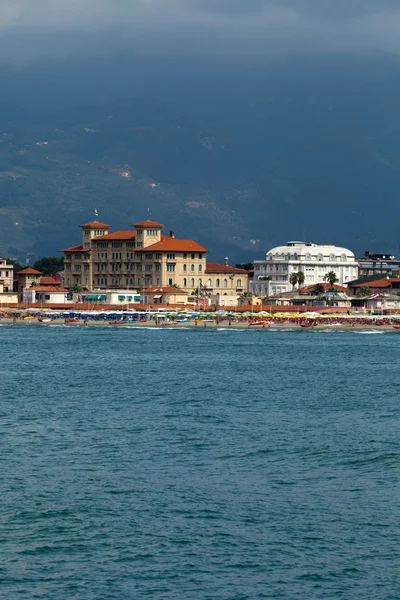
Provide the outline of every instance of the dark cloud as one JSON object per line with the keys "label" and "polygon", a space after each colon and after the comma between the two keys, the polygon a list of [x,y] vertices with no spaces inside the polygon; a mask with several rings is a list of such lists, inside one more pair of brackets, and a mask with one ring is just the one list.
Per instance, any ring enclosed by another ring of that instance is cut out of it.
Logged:
{"label": "dark cloud", "polygon": [[252,55],[306,51],[355,51],[376,50],[400,53],[400,6],[397,0],[0,0],[0,50],[3,60],[26,60],[44,55],[55,56],[94,50],[100,42],[111,49],[128,46],[138,49],[164,52],[174,48],[200,53],[232,53]]}

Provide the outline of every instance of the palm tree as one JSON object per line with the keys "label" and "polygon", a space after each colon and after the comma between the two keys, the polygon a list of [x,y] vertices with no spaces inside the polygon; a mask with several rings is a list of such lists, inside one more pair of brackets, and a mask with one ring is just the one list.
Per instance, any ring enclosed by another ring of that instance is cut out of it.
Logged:
{"label": "palm tree", "polygon": [[294,272],[289,277],[289,281],[294,289],[298,282],[298,273]]}
{"label": "palm tree", "polygon": [[320,295],[324,293],[324,286],[320,283],[319,283],[315,285],[314,289],[314,293],[319,296]]}
{"label": "palm tree", "polygon": [[300,288],[304,283],[305,279],[305,276],[303,271],[298,271],[297,276],[298,287]]}
{"label": "palm tree", "polygon": [[338,282],[339,280],[335,272],[334,271],[330,271],[324,276],[324,280],[328,282],[331,286],[332,289],[334,285],[334,284]]}
{"label": "palm tree", "polygon": [[371,289],[366,285],[362,285],[357,292],[356,296],[359,297],[365,297],[371,295]]}
{"label": "palm tree", "polygon": [[73,293],[78,293],[82,291],[82,290],[81,286],[77,283],[75,283],[71,286],[70,291]]}

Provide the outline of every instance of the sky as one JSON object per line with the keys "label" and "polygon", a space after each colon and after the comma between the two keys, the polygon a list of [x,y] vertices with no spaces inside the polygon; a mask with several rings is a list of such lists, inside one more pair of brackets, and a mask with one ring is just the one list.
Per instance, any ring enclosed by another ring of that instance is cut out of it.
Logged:
{"label": "sky", "polygon": [[23,64],[39,58],[53,58],[125,49],[134,52],[162,53],[167,52],[211,55],[270,56],[303,52],[377,52],[400,53],[400,4],[398,0],[0,0],[0,61],[11,64]]}

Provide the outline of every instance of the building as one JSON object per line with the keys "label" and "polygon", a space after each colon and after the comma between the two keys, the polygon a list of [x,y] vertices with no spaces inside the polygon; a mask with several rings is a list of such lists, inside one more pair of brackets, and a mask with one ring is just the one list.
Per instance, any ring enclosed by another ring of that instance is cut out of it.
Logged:
{"label": "building", "polygon": [[83,290],[96,292],[108,289],[126,289],[142,291],[155,287],[177,287],[188,294],[199,288],[206,288],[210,293],[216,290],[228,294],[232,292],[239,294],[247,290],[248,275],[246,271],[225,265],[206,262],[207,249],[194,240],[178,239],[172,230],[167,236],[161,233],[164,225],[148,220],[134,224],[133,229],[111,232],[109,225],[96,221],[81,225],[82,233],[82,244],[64,249],[65,286],[69,289]]}
{"label": "building", "polygon": [[400,278],[388,276],[384,278],[364,279],[360,279],[350,282],[348,288],[351,295],[358,297],[360,293],[360,290],[368,288],[371,292],[371,294],[387,293],[391,293],[396,295],[400,295]]}
{"label": "building", "polygon": [[33,286],[39,285],[40,279],[43,274],[39,271],[31,267],[27,267],[15,273],[14,280],[14,291],[18,293],[19,298],[22,299],[23,297],[23,292],[24,288],[29,288]]}
{"label": "building", "polygon": [[395,256],[388,253],[384,254],[377,254],[370,251],[365,251],[364,257],[357,259],[359,266],[359,277],[365,277],[379,275],[383,276],[388,275],[397,275],[400,268],[400,260],[395,258]]}
{"label": "building", "polygon": [[283,246],[276,247],[267,252],[265,260],[259,260],[254,262],[254,278],[250,285],[253,292],[259,296],[279,295],[292,289],[290,278],[291,274],[301,271],[304,273],[304,284],[309,286],[323,281],[326,274],[331,271],[336,273],[339,285],[345,285],[358,276],[358,263],[350,250],[332,245],[324,245],[292,241]]}
{"label": "building", "polygon": [[41,285],[23,289],[23,303],[32,304],[38,303],[43,304],[66,304],[70,302],[67,290],[53,285]]}
{"label": "building", "polygon": [[116,289],[112,290],[102,290],[98,292],[94,292],[87,294],[73,294],[73,300],[79,302],[87,303],[97,305],[97,304],[114,305],[119,306],[124,308],[128,307],[132,304],[139,304],[141,300],[140,295],[134,290]]}
{"label": "building", "polygon": [[2,292],[7,293],[13,292],[14,270],[14,265],[8,264],[6,260],[0,257],[0,282],[2,285]]}
{"label": "building", "polygon": [[168,286],[164,287],[154,287],[154,286],[144,290],[141,294],[141,303],[147,305],[155,305],[160,304],[169,305],[167,304],[175,305],[179,304],[186,305],[188,301],[188,293],[180,289]]}

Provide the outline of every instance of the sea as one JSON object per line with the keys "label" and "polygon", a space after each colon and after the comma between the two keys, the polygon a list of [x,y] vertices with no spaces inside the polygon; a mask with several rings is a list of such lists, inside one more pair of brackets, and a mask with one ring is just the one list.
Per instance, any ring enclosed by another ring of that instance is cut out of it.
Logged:
{"label": "sea", "polygon": [[0,325],[0,503],[0,598],[7,600],[238,600],[273,599],[298,600],[398,600],[400,596],[400,336],[399,332],[361,331],[141,329],[119,327],[25,326]]}

